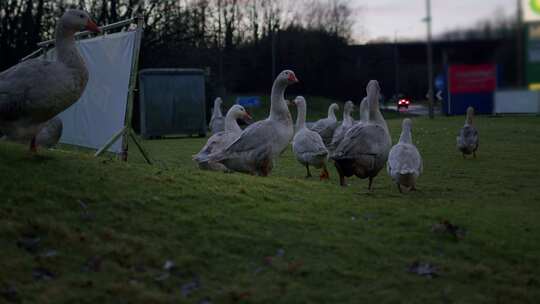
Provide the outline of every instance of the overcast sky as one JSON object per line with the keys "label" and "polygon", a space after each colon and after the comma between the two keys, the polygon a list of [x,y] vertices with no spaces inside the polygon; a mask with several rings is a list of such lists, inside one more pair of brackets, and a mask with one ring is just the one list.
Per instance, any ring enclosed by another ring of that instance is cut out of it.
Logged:
{"label": "overcast sky", "polygon": [[[398,39],[412,38],[425,39],[426,33],[426,25],[421,21],[426,15],[426,0],[351,0],[352,4],[359,10],[356,15],[357,21],[354,33],[356,40],[363,41],[376,39],[380,37],[388,37],[393,40],[396,30]],[[502,12],[508,16],[515,16],[516,6],[516,0],[432,0],[433,29],[434,35],[438,34],[450,29],[462,28],[475,25],[478,21],[492,19],[497,11]]]}

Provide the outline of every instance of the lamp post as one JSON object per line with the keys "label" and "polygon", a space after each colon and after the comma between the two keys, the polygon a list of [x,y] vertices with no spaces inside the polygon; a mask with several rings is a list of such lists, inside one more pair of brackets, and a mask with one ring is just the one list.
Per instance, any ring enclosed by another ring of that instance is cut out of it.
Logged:
{"label": "lamp post", "polygon": [[427,54],[428,76],[428,88],[429,86],[428,95],[429,118],[432,119],[434,118],[434,111],[433,106],[434,108],[433,102],[434,96],[433,87],[434,89],[433,80],[433,60],[432,37],[432,32],[431,25],[432,21],[431,10],[431,0],[426,0],[426,7],[427,15],[425,20],[427,27]]}

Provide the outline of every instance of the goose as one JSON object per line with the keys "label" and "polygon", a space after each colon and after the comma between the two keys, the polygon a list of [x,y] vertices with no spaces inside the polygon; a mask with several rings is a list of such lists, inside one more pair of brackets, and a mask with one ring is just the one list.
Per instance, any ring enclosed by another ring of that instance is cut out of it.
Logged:
{"label": "goose", "polygon": [[57,56],[56,61],[40,59],[27,60],[12,67],[0,74],[0,131],[5,134],[7,138],[27,143],[30,142],[30,151],[37,152],[36,143],[36,136],[46,122],[76,102],[82,94],[86,86],[89,77],[87,68],[75,45],[74,35],[78,31],[85,29],[94,32],[100,32],[98,27],[85,11],[70,9],[65,12],[57,23],[55,35]]}
{"label": "goose", "polygon": [[63,123],[61,119],[57,116],[47,122],[39,132],[36,136],[36,145],[39,147],[52,148],[57,145],[61,137],[63,129]]}
{"label": "goose", "polygon": [[251,119],[251,117],[244,108],[242,105],[233,105],[226,114],[224,131],[219,132],[211,136],[200,152],[193,157],[193,159],[198,165],[200,169],[204,170],[223,171],[227,171],[226,167],[219,163],[209,162],[208,157],[209,155],[225,148],[240,136],[242,130],[238,124],[236,119]]}
{"label": "goose", "polygon": [[345,186],[345,177],[349,177],[355,175],[360,178],[369,178],[369,184],[368,188],[371,192],[374,178],[384,166],[387,160],[392,143],[387,124],[379,110],[379,100],[380,88],[377,80],[371,80],[367,86],[367,107],[366,111],[362,113],[362,122],[353,126],[345,135],[332,157],[337,170],[340,176],[340,185]]}
{"label": "goose", "polygon": [[353,119],[351,114],[354,109],[354,105],[352,101],[347,101],[344,106],[343,119],[342,124],[337,127],[334,132],[331,143],[329,145],[329,149],[333,151],[335,150],[343,138],[345,134],[353,125]]}
{"label": "goose", "polygon": [[270,174],[275,160],[288,146],[294,134],[292,118],[284,98],[285,89],[290,85],[299,82],[293,71],[289,70],[283,70],[276,78],[273,84],[271,96],[270,116],[266,119],[252,124],[243,130],[239,138],[226,148],[216,153],[212,153],[209,157],[210,161],[219,162],[225,165],[229,170],[262,176],[266,176]]}
{"label": "goose", "polygon": [[225,120],[222,114],[221,109],[222,99],[218,96],[214,101],[214,106],[212,116],[209,125],[212,134],[215,134],[225,130]]}
{"label": "goose", "polygon": [[387,171],[391,178],[397,185],[399,191],[403,193],[403,189],[410,190],[416,190],[416,179],[422,174],[423,166],[421,155],[412,141],[412,122],[408,117],[402,121],[402,130],[401,135],[397,144],[393,146],[389,153],[387,165]]}
{"label": "goose", "polygon": [[329,153],[323,142],[322,138],[317,132],[310,130],[305,126],[306,114],[306,101],[304,97],[299,96],[294,100],[294,104],[297,106],[298,112],[297,111],[296,131],[292,143],[292,150],[298,162],[306,167],[307,173],[306,178],[311,177],[309,166],[313,166],[318,169],[322,168],[322,171],[320,175],[320,180],[329,179],[329,174],[326,166],[326,162]]}
{"label": "goose", "polygon": [[339,108],[338,104],[332,103],[328,109],[328,114],[327,118],[321,119],[316,122],[312,125],[311,129],[319,134],[322,138],[325,146],[329,146],[332,140],[334,132],[338,125],[337,119],[335,113]]}
{"label": "goose", "polygon": [[360,120],[356,121],[353,121],[353,125],[359,124],[360,123],[367,122],[369,114],[367,97],[365,97],[361,100],[359,108]]}
{"label": "goose", "polygon": [[474,107],[467,107],[467,113],[464,127],[460,131],[459,136],[455,139],[457,139],[457,146],[458,150],[462,153],[463,159],[467,155],[473,154],[473,157],[476,158],[476,152],[479,146],[479,135],[476,129],[473,124],[474,112]]}

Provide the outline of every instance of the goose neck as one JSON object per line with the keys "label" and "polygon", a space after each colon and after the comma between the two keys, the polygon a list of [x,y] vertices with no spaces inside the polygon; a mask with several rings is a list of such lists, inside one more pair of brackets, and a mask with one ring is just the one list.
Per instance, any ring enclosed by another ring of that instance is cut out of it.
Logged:
{"label": "goose neck", "polygon": [[290,114],[284,99],[284,94],[287,84],[282,83],[278,81],[275,81],[272,88],[271,98],[270,113],[270,120],[285,120],[290,119]]}
{"label": "goose neck", "polygon": [[305,127],[306,113],[306,105],[301,103],[300,102],[297,106],[297,115],[296,130],[298,131]]}
{"label": "goose neck", "polygon": [[238,124],[236,119],[237,119],[235,115],[227,115],[225,118],[225,123],[224,128],[226,132],[241,132],[241,129]]}
{"label": "goose neck", "polygon": [[406,126],[402,129],[402,131],[400,137],[399,142],[402,143],[412,144],[412,136],[410,127]]}
{"label": "goose neck", "polygon": [[60,21],[56,29],[56,48],[58,61],[63,62],[67,67],[73,68],[82,72],[87,73],[86,67],[83,60],[76,47],[74,38],[75,32],[64,27]]}

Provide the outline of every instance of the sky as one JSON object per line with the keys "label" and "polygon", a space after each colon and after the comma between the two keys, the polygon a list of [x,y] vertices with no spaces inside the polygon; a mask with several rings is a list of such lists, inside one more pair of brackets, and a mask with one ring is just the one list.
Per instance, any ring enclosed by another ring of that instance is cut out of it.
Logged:
{"label": "sky", "polygon": [[[353,37],[359,42],[364,42],[378,39],[382,37],[393,40],[396,33],[398,40],[405,39],[426,39],[426,25],[422,20],[426,15],[426,0],[351,0],[351,4],[355,9],[357,22],[354,29]],[[502,12],[507,16],[515,16],[516,8],[516,0],[431,0],[433,26],[433,34],[436,35],[452,29],[463,28],[474,25],[481,21],[493,19],[496,14]]]}

